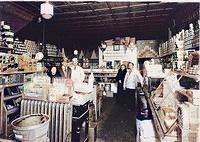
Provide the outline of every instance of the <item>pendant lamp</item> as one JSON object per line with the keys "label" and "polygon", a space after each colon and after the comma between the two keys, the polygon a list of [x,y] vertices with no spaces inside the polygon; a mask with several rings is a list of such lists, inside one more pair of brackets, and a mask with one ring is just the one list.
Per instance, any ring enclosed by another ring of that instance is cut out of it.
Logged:
{"label": "pendant lamp", "polygon": [[54,13],[53,5],[51,4],[47,1],[46,2],[41,4],[40,7],[40,13],[44,19],[51,19]]}

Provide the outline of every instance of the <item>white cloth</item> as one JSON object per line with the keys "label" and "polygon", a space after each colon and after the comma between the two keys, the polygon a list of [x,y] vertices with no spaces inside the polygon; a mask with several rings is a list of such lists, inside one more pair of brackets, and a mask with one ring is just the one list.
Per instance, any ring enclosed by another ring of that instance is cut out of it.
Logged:
{"label": "white cloth", "polygon": [[72,104],[77,106],[82,105],[91,100],[92,96],[92,93],[85,94],[77,93],[75,93],[74,91],[73,96],[71,100],[71,102]]}
{"label": "white cloth", "polygon": [[136,141],[139,142],[158,142],[158,139],[156,137],[156,133],[154,129],[153,122],[152,120],[140,120],[136,119],[137,129],[137,134]]}
{"label": "white cloth", "polygon": [[74,87],[74,91],[84,93],[91,93],[93,91],[93,87],[94,79],[93,73],[92,72],[89,76],[88,83],[79,83],[77,86],[77,83]]}
{"label": "white cloth", "polygon": [[71,67],[71,72],[72,70],[71,74],[71,78],[75,86],[76,85],[83,83],[85,76],[83,68],[79,66],[73,67],[75,66]]}
{"label": "white cloth", "polygon": [[138,82],[142,84],[140,85],[143,85],[143,78],[138,70],[134,69],[129,73],[129,71],[127,71],[127,72],[124,79],[123,87],[125,88],[132,89],[136,89],[137,85]]}

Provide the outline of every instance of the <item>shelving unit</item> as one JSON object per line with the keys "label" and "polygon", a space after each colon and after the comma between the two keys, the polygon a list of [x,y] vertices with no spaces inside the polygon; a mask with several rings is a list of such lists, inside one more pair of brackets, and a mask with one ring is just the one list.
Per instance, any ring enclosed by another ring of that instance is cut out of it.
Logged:
{"label": "shelving unit", "polygon": [[20,97],[22,97],[23,94],[17,94],[19,95],[8,96],[4,96],[4,101],[17,98]]}
{"label": "shelving unit", "polygon": [[175,51],[171,52],[170,52],[160,55],[161,59],[163,57],[172,55],[173,54],[177,52]]}
{"label": "shelving unit", "polygon": [[[112,97],[113,95],[113,93],[117,93],[117,84],[115,82],[115,78],[117,74],[117,70],[113,69],[94,69],[92,70],[95,80],[95,82],[99,84],[102,89],[103,87],[103,91],[104,89],[106,93],[106,96]],[[91,71],[91,69],[84,69],[85,75],[86,73],[86,78],[90,75]]]}
{"label": "shelving unit", "polygon": [[[161,57],[163,66],[165,68],[173,68],[173,70],[176,69],[187,68],[187,66],[188,56],[189,56],[191,52],[198,51],[199,49],[199,23],[192,23],[189,25],[189,29],[182,29],[182,31],[172,37],[167,41],[164,42],[159,45],[159,56]],[[195,28],[194,26],[195,24]]]}
{"label": "shelving unit", "polygon": [[154,58],[152,59],[158,58],[160,57],[155,57],[151,56],[153,57],[138,57],[138,61],[140,59],[151,59]]}
{"label": "shelving unit", "polygon": [[38,73],[42,73],[44,71],[15,71],[13,72],[0,72],[0,75],[4,75],[17,74],[25,74]]}
{"label": "shelving unit", "polygon": [[20,108],[16,107],[14,108],[13,108],[7,111],[7,115],[13,114],[14,113],[20,110],[18,109]]}
{"label": "shelving unit", "polygon": [[[7,84],[4,84],[0,85],[0,90],[2,90],[1,97],[1,108],[0,112],[2,120],[0,120],[1,125],[0,130],[1,128],[0,132],[4,134],[6,137],[9,136],[10,130],[9,132],[9,128],[8,128],[11,121],[15,118],[19,117],[20,110],[19,105],[21,104],[16,104],[16,102],[15,101],[22,97],[22,92],[20,92],[20,94],[11,95],[9,94],[5,94],[5,88],[8,88],[16,86],[20,86],[24,85],[25,82],[26,84],[25,79],[23,82]],[[0,75],[1,76],[15,75],[19,74],[23,74],[24,76],[28,74],[38,73],[42,73],[42,71],[16,71],[12,72],[1,72]],[[9,109],[6,106],[5,102],[8,102],[12,104],[13,108]],[[9,118],[12,117],[11,119]]]}
{"label": "shelving unit", "polygon": [[44,56],[43,61],[45,66],[49,67],[50,66],[61,66],[62,60],[63,62],[62,52],[61,54],[61,49],[59,49],[54,45],[46,44],[45,48],[46,46],[44,53],[43,51]]}
{"label": "shelving unit", "polygon": [[[24,85],[25,82],[26,84],[27,79],[25,79],[25,76],[29,74],[38,73],[42,73],[43,71],[44,70],[38,71],[17,71],[17,68],[14,72],[14,70],[9,70],[5,72],[0,72],[1,85],[0,86],[0,96],[1,100],[0,105],[0,134],[2,134],[6,137],[9,136],[11,128],[12,128],[10,124],[12,120],[13,120],[18,117],[19,117],[20,113],[20,103],[22,95],[23,92],[19,90],[18,86],[20,86]],[[0,49],[4,49],[6,53],[13,49],[6,48],[2,47],[0,47]],[[17,90],[13,92],[11,90]]]}
{"label": "shelving unit", "polygon": [[25,83],[16,83],[12,84],[0,85],[0,88],[5,88],[10,87],[23,85]]}

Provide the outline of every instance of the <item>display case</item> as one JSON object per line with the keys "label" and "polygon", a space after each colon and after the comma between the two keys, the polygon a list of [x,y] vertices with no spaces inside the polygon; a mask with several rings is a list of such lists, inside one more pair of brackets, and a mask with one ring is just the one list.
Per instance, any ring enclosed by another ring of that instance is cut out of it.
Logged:
{"label": "display case", "polygon": [[106,96],[111,97],[113,96],[113,93],[117,93],[117,83],[115,82],[115,78],[117,74],[117,70],[115,69],[94,69],[91,71],[91,69],[84,69],[84,73],[86,74],[86,78],[88,77],[90,73],[93,72],[95,80],[95,82],[99,84],[102,89],[106,92]]}
{"label": "display case", "polygon": [[[200,93],[199,88],[199,80],[200,80],[199,76],[194,76],[186,74],[182,74],[173,72],[170,72],[161,83],[156,90],[151,92],[150,97],[148,100],[152,112],[153,118],[158,135],[160,138],[161,142],[164,142],[168,141],[173,142],[177,141],[182,142],[198,142],[198,138],[194,139],[193,136],[198,133],[199,129],[199,106],[198,102],[199,98],[198,94]],[[180,111],[181,110],[186,110],[186,108],[188,113],[184,113],[184,117]],[[187,131],[187,135],[186,132],[184,132]]]}

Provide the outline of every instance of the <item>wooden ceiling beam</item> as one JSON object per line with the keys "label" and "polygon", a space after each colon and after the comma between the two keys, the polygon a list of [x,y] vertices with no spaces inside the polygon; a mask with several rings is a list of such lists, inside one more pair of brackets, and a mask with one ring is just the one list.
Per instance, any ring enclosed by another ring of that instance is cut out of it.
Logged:
{"label": "wooden ceiling beam", "polygon": [[[91,10],[81,10],[76,10],[76,11],[75,13],[74,11],[63,12],[59,13],[55,13],[55,15],[62,15],[73,14],[77,13],[77,12],[78,11],[79,11],[79,13],[90,13],[93,11]],[[96,9],[93,10],[95,11],[100,11],[98,12],[103,11],[109,11],[110,9],[115,10],[117,10],[112,8],[112,7],[108,8]],[[157,8],[159,9],[149,9],[148,13],[149,12],[156,11],[162,11],[162,8]],[[138,13],[145,12],[145,10],[134,10],[136,11],[132,11],[132,13]],[[173,9],[172,7],[168,7],[164,9],[170,10],[174,10]],[[129,6],[125,9],[130,8],[132,7]],[[114,11],[116,12],[114,13],[122,13],[120,12]],[[103,13],[102,15],[104,15]]]}
{"label": "wooden ceiling beam", "polygon": [[[70,19],[83,19],[83,16],[78,14],[77,16],[77,12],[64,12],[61,14],[55,14],[55,18],[56,16],[55,20],[60,20],[62,21]],[[136,10],[138,11],[130,11],[130,8],[128,12],[117,12],[113,13],[114,16],[122,15],[126,15],[127,13],[132,14],[145,13],[145,10],[140,11]],[[101,14],[99,13],[98,16],[101,17],[111,16],[113,14],[111,13]],[[174,10],[172,9],[167,9],[169,10],[164,10],[170,13],[170,11]],[[84,18],[90,18],[91,16],[90,14],[89,16],[85,16]],[[151,14],[152,12],[149,12],[147,11],[148,14]],[[157,11],[153,11],[153,14],[154,13],[158,12]],[[99,11],[93,10],[96,12],[97,12]],[[159,9],[158,13],[160,11]]]}
{"label": "wooden ceiling beam", "polygon": [[[116,30],[119,30],[121,28],[128,28],[132,27],[133,28],[137,27],[141,27],[145,29],[145,28],[149,28],[154,26],[159,27],[159,26],[163,27],[163,23],[161,22],[157,22],[159,23],[155,23],[151,25],[147,24],[149,23],[131,25],[130,24],[128,25],[129,24],[125,25],[118,25]],[[104,26],[100,26],[94,27],[95,26],[86,27],[82,28],[82,27],[75,26],[73,27],[68,28],[72,30],[77,30],[81,31],[82,29],[82,31],[87,30],[96,30],[105,29],[105,27]],[[114,27],[113,29],[115,29]],[[109,30],[108,28],[107,30]]]}
{"label": "wooden ceiling beam", "polygon": [[133,2],[130,3],[130,8],[139,7],[143,7],[147,5],[147,3],[140,3],[136,4]]}
{"label": "wooden ceiling beam", "polygon": [[79,12],[76,8],[74,8],[70,2],[63,2],[70,7],[74,12],[75,10],[77,14],[81,16]]}
{"label": "wooden ceiling beam", "polygon": [[[88,28],[93,27],[95,27],[93,28],[98,27],[104,27],[107,26],[105,27],[110,26],[114,25],[112,24],[116,25],[118,24],[114,23],[109,24],[109,23],[105,25],[104,24],[92,25],[94,24],[86,25],[65,25],[61,26],[61,25],[58,27],[62,27],[77,28],[82,28],[82,29],[90,27]],[[119,21],[118,26],[118,27],[123,26],[123,27],[132,25],[132,26],[140,24],[138,25],[142,25],[145,26],[143,21],[139,21],[134,23],[129,23],[129,21],[125,22],[121,22],[121,24]],[[166,20],[161,20],[159,21],[155,21],[157,22],[153,21],[147,21],[149,22],[155,22],[157,24],[162,24],[164,23],[162,22]],[[147,25],[149,25],[148,22]]]}
{"label": "wooden ceiling beam", "polygon": [[[80,16],[72,17],[68,16],[68,18],[59,17],[59,18],[57,17],[56,16],[54,21],[58,22],[59,21],[65,21],[65,20],[67,21],[71,19],[75,19],[79,20],[78,19],[80,20],[85,18],[85,19],[89,18],[87,19],[90,20],[93,18],[95,18],[96,20],[97,16],[93,15],[89,15],[91,16],[86,16],[84,17]],[[155,12],[157,11],[151,12],[147,12],[147,16],[149,15],[153,17],[153,15],[162,14],[167,14],[171,12],[166,10],[165,9],[165,13],[164,11],[159,11]],[[129,15],[130,18],[133,13],[132,11],[129,12],[115,13],[114,14],[116,16]],[[98,14],[98,17],[101,17],[106,16],[104,17],[108,16],[111,16],[112,14]],[[143,12],[140,14],[139,15],[145,16],[145,13]],[[140,17],[136,15],[136,18]],[[90,17],[91,19],[89,19]]]}
{"label": "wooden ceiling beam", "polygon": [[[146,3],[138,3],[138,4],[131,2],[130,7],[141,7],[146,5]],[[80,3],[76,4],[72,3],[74,4],[71,3],[72,6],[77,6],[88,5],[89,4],[90,5],[95,3],[93,2],[88,2],[86,3]],[[121,9],[129,7],[126,5],[121,5],[123,6],[111,6],[112,9]],[[61,8],[65,7],[65,5],[58,5],[60,6],[56,6],[54,7]],[[106,10],[106,8],[101,8],[103,9],[95,9],[98,10]],[[104,3],[106,3],[105,1]]]}
{"label": "wooden ceiling beam", "polygon": [[131,12],[130,5],[130,1],[128,4],[128,16],[127,14],[129,22],[131,23],[131,19],[130,21],[132,14],[129,13]]}
{"label": "wooden ceiling beam", "polygon": [[[105,8],[95,9],[95,11],[107,11],[121,9],[126,9],[130,7],[131,8],[135,7],[135,5],[131,5],[130,3],[130,6],[125,5],[123,6],[112,7],[109,2],[106,2],[106,3],[108,7],[109,8]],[[69,12],[65,12],[61,13],[57,13],[57,15],[61,15],[71,13]],[[79,12],[88,13],[86,12],[90,12],[92,11],[84,10],[80,10]],[[70,7],[71,7],[74,5],[69,2],[66,3],[70,3]],[[145,6],[148,4],[143,5]],[[64,7],[63,5],[62,7]],[[75,9],[74,7],[73,9]]]}
{"label": "wooden ceiling beam", "polygon": [[[82,24],[87,23],[85,24],[92,23],[98,23],[98,20],[97,22],[96,18],[92,20],[87,19],[80,21],[74,20],[74,21],[69,19],[66,21],[56,21],[56,20],[51,23],[54,23],[55,22],[59,24],[63,24],[61,23],[65,24],[69,23],[70,24]],[[163,16],[157,15],[150,15],[152,16],[148,16],[145,18],[143,16],[139,17],[130,17],[130,20],[142,19],[147,19],[145,20],[152,19],[156,19],[160,18],[161,19],[165,18],[165,20],[168,15],[161,15]],[[104,22],[115,21],[115,22],[123,20],[129,20],[129,17],[124,17],[120,18],[115,18],[115,20],[110,18],[108,19],[106,19],[100,20]]]}
{"label": "wooden ceiling beam", "polygon": [[95,32],[92,30],[86,30],[84,31],[80,30],[82,31],[76,30],[77,31],[73,30],[67,31],[74,34],[77,34],[77,36],[81,36],[81,34],[87,34],[87,33],[91,34],[95,34],[101,36],[101,37],[105,35],[106,34],[113,34],[117,32],[117,33],[121,33],[128,34],[130,32],[139,33],[139,31],[141,35],[142,33],[144,37],[145,35],[145,33],[150,32],[151,32],[152,35],[155,31],[156,31],[160,32],[164,30],[161,28],[151,28],[145,29],[145,32],[143,28],[135,28],[137,29],[131,28],[126,28],[128,29],[123,29],[117,30],[115,29],[106,31],[106,32],[100,29],[101,30],[96,30]]}
{"label": "wooden ceiling beam", "polygon": [[93,14],[93,16],[97,16],[96,17],[100,22],[101,23],[104,25],[105,25],[104,22],[103,22],[101,17],[99,17],[98,12],[94,10],[94,7],[93,9],[92,4],[88,4],[89,8],[92,10]]}
{"label": "wooden ceiling beam", "polygon": [[147,16],[147,12],[149,8],[149,3],[148,3],[145,10],[144,23],[146,23]]}
{"label": "wooden ceiling beam", "polygon": [[[74,3],[70,5],[76,6],[80,6],[90,4],[92,2],[86,2],[88,3],[82,2],[80,3]],[[58,8],[62,8],[66,7],[65,3],[64,5],[55,5],[54,7]]]}
{"label": "wooden ceiling beam", "polygon": [[[142,24],[134,25],[120,26],[119,25],[117,29],[115,28],[111,28],[97,27],[93,27],[83,28],[75,27],[65,28],[60,29],[60,33],[64,32],[65,33],[71,31],[78,32],[76,31],[83,32],[87,31],[96,32],[100,30],[101,31],[107,32],[114,29],[120,31],[122,31],[124,29],[136,29],[140,28],[143,29],[143,33],[146,29],[150,29],[154,28],[161,29],[159,28],[163,29],[164,26],[163,23],[155,23],[157,24],[149,25],[140,25]],[[55,32],[58,32],[58,29],[56,29]]]}
{"label": "wooden ceiling beam", "polygon": [[[109,26],[109,27],[111,26],[112,28],[113,24],[114,26],[115,24],[117,29],[117,25],[119,26],[123,25],[124,26],[131,25],[144,24],[144,21],[135,21],[131,23],[128,21],[121,21],[123,22],[118,22],[118,24],[115,23],[108,23],[104,25],[105,24],[88,24],[82,25],[83,24],[78,25],[72,24],[65,25],[67,24],[62,25],[64,24],[60,25],[59,23],[59,27],[74,27],[78,28],[77,27],[81,28],[94,27],[103,27],[101,26],[105,27]],[[149,20],[147,22],[146,20],[147,24],[152,23],[162,23],[166,21],[165,19],[160,19],[162,20]]]}
{"label": "wooden ceiling beam", "polygon": [[127,9],[129,7],[126,5],[122,6],[114,7],[111,6],[112,11],[113,10],[115,10],[118,9],[116,10],[121,9]]}
{"label": "wooden ceiling beam", "polygon": [[[113,21],[114,20],[116,24],[116,19],[114,15],[114,13],[112,9],[112,8],[109,2],[106,2],[107,7],[110,9],[110,12],[113,19],[111,21]],[[108,22],[107,20],[104,20],[104,22]],[[103,21],[103,20],[102,21]],[[109,20],[110,21],[110,20]],[[113,26],[114,26],[114,25]]]}

